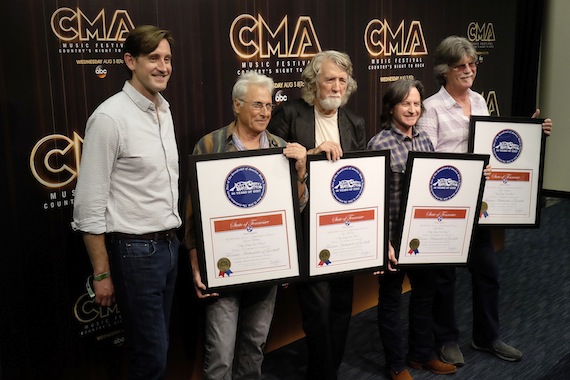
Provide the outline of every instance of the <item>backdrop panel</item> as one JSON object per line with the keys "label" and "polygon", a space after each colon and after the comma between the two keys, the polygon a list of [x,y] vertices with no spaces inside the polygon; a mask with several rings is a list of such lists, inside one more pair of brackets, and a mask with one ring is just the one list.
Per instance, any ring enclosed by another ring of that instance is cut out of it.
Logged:
{"label": "backdrop panel", "polygon": [[[80,236],[70,229],[75,182],[78,172],[86,119],[101,102],[118,91],[129,76],[123,64],[121,50],[126,34],[137,25],[155,24],[171,30],[175,38],[172,79],[164,96],[171,102],[181,158],[186,157],[201,136],[232,121],[230,90],[237,76],[248,70],[256,70],[273,77],[276,83],[275,103],[300,96],[300,72],[315,53],[327,49],[345,50],[353,59],[355,76],[359,87],[347,106],[366,117],[368,137],[375,135],[384,86],[399,77],[416,77],[424,82],[428,95],[438,91],[432,74],[433,52],[444,36],[455,34],[469,37],[485,61],[479,70],[475,89],[486,97],[492,115],[510,115],[513,79],[516,0],[469,3],[445,0],[373,1],[369,2],[312,0],[254,1],[237,0],[8,0],[0,17],[0,100],[3,218],[8,246],[0,255],[3,270],[0,339],[0,358],[3,378],[73,378],[101,367],[106,375],[120,372],[121,335],[119,310],[96,307],[87,297],[84,285],[91,268]],[[182,270],[175,318],[193,319],[192,292],[186,271]],[[173,347],[187,347],[192,333],[173,336]],[[181,159],[181,195],[185,190],[186,159]]]}

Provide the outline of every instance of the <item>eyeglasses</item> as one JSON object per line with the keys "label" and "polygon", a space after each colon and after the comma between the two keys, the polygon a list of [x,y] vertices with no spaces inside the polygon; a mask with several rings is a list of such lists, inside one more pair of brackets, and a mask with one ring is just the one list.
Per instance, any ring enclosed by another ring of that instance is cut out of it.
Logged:
{"label": "eyeglasses", "polygon": [[450,66],[451,68],[457,71],[465,71],[468,66],[470,68],[468,69],[474,70],[477,66],[480,63],[477,61],[473,62],[452,66]]}
{"label": "eyeglasses", "polygon": [[260,102],[249,102],[238,98],[239,101],[250,104],[251,105],[253,109],[258,110],[258,111],[265,107],[266,110],[270,112],[274,109],[276,105],[272,103],[268,103],[264,104]]}
{"label": "eyeglasses", "polygon": [[483,59],[483,57],[478,55],[475,60],[475,61],[459,65],[451,66],[450,67],[456,71],[465,71],[468,66],[471,70],[474,70],[478,65],[482,63]]}

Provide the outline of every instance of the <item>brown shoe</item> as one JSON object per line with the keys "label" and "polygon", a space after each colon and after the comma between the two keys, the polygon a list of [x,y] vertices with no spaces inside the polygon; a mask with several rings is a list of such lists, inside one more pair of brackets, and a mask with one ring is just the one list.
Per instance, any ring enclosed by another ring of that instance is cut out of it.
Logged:
{"label": "brown shoe", "polygon": [[392,380],[413,380],[413,378],[407,369],[404,369],[403,371],[397,372],[393,370],[390,371],[390,375]]}
{"label": "brown shoe", "polygon": [[445,363],[437,359],[432,359],[432,360],[425,362],[410,361],[410,367],[417,369],[425,369],[430,371],[436,374],[443,374],[441,375],[449,374],[453,374],[457,372],[457,367],[454,365]]}

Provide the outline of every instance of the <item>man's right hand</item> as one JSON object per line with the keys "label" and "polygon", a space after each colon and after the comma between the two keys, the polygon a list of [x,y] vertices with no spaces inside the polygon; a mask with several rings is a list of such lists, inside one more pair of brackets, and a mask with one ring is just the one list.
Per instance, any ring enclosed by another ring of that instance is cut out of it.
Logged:
{"label": "man's right hand", "polygon": [[108,307],[113,305],[115,302],[114,286],[111,277],[108,277],[104,279],[99,281],[93,281],[93,286],[95,294],[95,302],[100,305]]}
{"label": "man's right hand", "polygon": [[307,154],[319,154],[325,152],[326,156],[328,160],[336,161],[343,156],[343,152],[341,147],[338,143],[330,141],[325,141],[317,147],[309,150]]}
{"label": "man's right hand", "polygon": [[196,294],[199,299],[204,299],[206,298],[219,296],[219,293],[204,293],[207,288],[205,284],[201,280],[201,276],[198,263],[197,255],[197,251],[195,248],[190,250],[190,261],[192,273],[193,282]]}

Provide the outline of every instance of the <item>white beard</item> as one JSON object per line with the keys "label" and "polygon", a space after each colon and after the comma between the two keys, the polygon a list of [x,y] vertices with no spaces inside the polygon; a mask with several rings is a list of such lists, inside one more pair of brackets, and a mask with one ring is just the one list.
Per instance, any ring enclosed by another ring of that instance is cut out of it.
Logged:
{"label": "white beard", "polygon": [[338,97],[340,98],[331,98],[319,99],[319,102],[322,108],[326,111],[330,111],[338,109],[342,104],[342,98]]}

